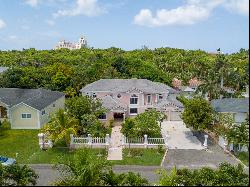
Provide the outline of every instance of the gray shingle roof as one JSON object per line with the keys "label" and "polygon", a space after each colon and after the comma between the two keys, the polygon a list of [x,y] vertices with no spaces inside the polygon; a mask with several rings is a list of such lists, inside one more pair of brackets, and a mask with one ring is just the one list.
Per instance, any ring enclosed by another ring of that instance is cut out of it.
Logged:
{"label": "gray shingle roof", "polygon": [[165,99],[157,104],[156,107],[162,108],[163,107],[166,105],[171,104],[173,104],[179,107],[180,108],[184,108],[183,104],[179,101],[176,99],[176,95],[172,94],[174,95],[169,95],[168,98]]}
{"label": "gray shingle roof", "polygon": [[44,89],[29,89],[9,88],[0,88],[0,101],[7,105],[11,107],[18,104],[22,102],[38,110],[42,110],[53,102],[65,95],[66,94],[56,91],[52,91]]}
{"label": "gray shingle roof", "polygon": [[157,82],[153,82],[149,80],[145,79],[101,79],[88,85],[81,89],[81,92],[96,92],[100,91],[113,92],[126,92],[130,90],[137,89],[143,91],[141,92],[150,93],[168,93],[166,92],[172,93],[176,93],[176,91],[172,88],[162,83]]}
{"label": "gray shingle roof", "polygon": [[236,112],[249,113],[249,102],[248,98],[223,98],[225,99],[220,99],[212,100],[211,103],[212,106],[215,111],[220,112]]}
{"label": "gray shingle roof", "polygon": [[0,73],[2,73],[10,68],[6,67],[0,67]]}
{"label": "gray shingle roof", "polygon": [[118,109],[122,109],[127,110],[127,105],[120,102],[111,97],[111,96],[108,95],[106,96],[102,98],[101,97],[102,106],[107,109],[110,110]]}

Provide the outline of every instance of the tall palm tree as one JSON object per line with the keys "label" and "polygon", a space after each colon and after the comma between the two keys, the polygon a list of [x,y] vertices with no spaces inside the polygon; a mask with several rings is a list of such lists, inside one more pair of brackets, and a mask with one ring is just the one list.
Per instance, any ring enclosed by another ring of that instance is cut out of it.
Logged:
{"label": "tall palm tree", "polygon": [[68,147],[70,144],[70,134],[72,134],[76,135],[77,133],[77,129],[79,125],[79,120],[75,119],[75,118],[70,116],[62,109],[61,108],[58,112],[53,115],[51,121],[47,124],[46,124],[42,130],[43,131],[49,134],[49,138],[50,138],[56,143],[61,140],[64,140]]}

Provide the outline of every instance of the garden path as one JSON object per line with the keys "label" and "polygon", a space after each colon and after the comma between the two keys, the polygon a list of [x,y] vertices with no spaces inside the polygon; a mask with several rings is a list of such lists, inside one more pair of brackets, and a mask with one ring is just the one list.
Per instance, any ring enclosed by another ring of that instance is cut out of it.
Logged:
{"label": "garden path", "polygon": [[121,126],[116,126],[112,128],[111,139],[111,143],[109,148],[107,160],[122,160],[122,133],[120,132],[121,130]]}

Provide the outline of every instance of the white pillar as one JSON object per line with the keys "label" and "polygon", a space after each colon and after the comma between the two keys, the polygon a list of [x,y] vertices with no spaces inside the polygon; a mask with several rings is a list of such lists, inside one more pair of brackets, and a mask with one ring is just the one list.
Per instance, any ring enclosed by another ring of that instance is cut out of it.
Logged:
{"label": "white pillar", "polygon": [[125,111],[123,114],[123,121],[125,121]]}
{"label": "white pillar", "polygon": [[148,142],[148,136],[146,135],[144,135],[144,147],[147,148]]}
{"label": "white pillar", "polygon": [[39,139],[39,143],[40,149],[44,149],[45,148],[45,144],[44,140],[45,142],[44,137],[44,133],[39,133],[38,135]]}
{"label": "white pillar", "polygon": [[109,134],[106,134],[105,141],[106,145],[108,146],[110,142]]}
{"label": "white pillar", "polygon": [[91,134],[88,134],[88,144],[91,145],[92,145],[92,139]]}
{"label": "white pillar", "polygon": [[126,145],[125,144],[125,137],[126,136],[122,135],[122,146]]}
{"label": "white pillar", "polygon": [[205,138],[203,146],[204,146],[206,150],[207,148],[207,143],[208,135],[204,135],[204,139]]}

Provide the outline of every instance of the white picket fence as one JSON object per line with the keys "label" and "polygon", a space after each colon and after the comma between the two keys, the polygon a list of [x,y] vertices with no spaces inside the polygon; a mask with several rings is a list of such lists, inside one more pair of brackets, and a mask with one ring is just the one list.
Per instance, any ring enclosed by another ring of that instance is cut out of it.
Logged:
{"label": "white picket fence", "polygon": [[[165,146],[167,149],[167,136],[164,138],[148,138],[147,134],[143,136],[145,137],[128,138],[123,135],[122,138],[122,147],[124,148],[128,147],[141,148],[156,148],[159,146],[157,145]],[[111,140],[109,133],[108,135],[107,133],[105,138],[97,137],[92,137],[90,134],[86,137],[75,137],[75,136],[71,134],[70,136],[71,140],[70,145],[71,148],[90,147],[106,148],[110,146]]]}
{"label": "white picket fence", "polygon": [[147,134],[146,136],[145,134],[144,137],[130,138],[128,138],[124,136],[122,138],[122,145],[123,147],[127,147],[144,148],[148,148],[148,147],[152,148],[156,148],[160,145],[165,146],[166,148],[168,147],[167,142],[167,136],[164,138],[148,138]]}
{"label": "white picket fence", "polygon": [[99,147],[97,148],[105,147],[109,146],[110,142],[110,138],[109,133],[108,135],[107,133],[105,138],[97,137],[92,137],[89,133],[87,137],[75,137],[72,133],[70,136],[71,141],[70,142],[70,148],[74,148],[87,147]]}

